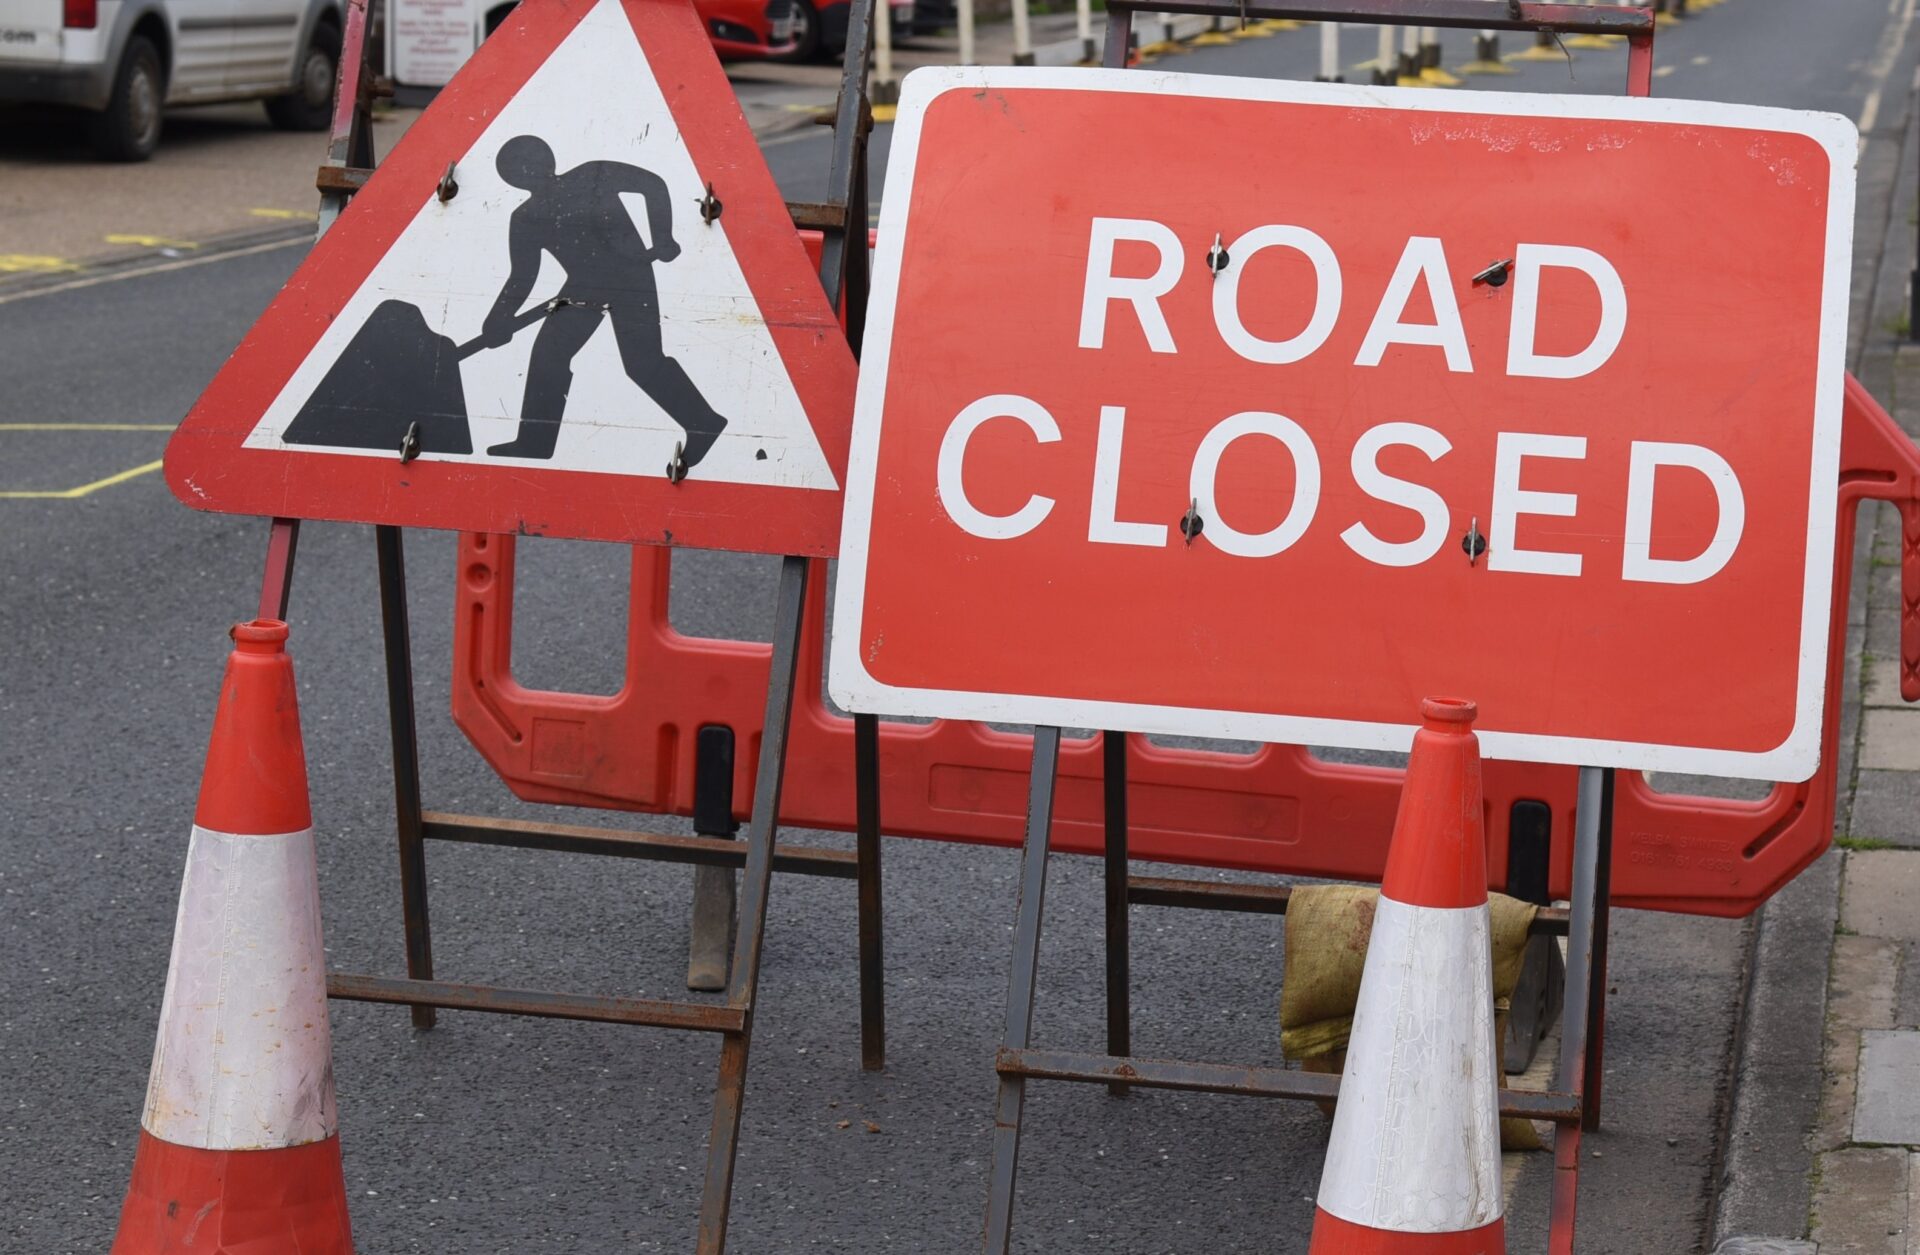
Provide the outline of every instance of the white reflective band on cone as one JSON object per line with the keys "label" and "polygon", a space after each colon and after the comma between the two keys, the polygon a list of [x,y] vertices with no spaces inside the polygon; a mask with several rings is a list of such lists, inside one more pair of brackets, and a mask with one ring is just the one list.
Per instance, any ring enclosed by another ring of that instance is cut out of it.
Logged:
{"label": "white reflective band on cone", "polygon": [[1504,1214],[1500,1171],[1488,908],[1417,908],[1382,896],[1378,903],[1318,1200],[1323,1210],[1351,1223],[1394,1232],[1438,1233],[1471,1230],[1492,1223]]}
{"label": "white reflective band on cone", "polygon": [[284,1148],[323,1140],[337,1132],[313,831],[271,836],[235,835],[194,827],[192,834],[142,1125],[152,1136],[176,1145],[219,1150]]}

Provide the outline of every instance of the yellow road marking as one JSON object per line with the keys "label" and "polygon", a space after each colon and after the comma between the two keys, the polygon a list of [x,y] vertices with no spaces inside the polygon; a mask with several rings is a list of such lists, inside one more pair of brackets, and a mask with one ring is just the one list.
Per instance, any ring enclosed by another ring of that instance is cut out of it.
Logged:
{"label": "yellow road marking", "polygon": [[201,246],[197,242],[179,240],[161,236],[144,234],[116,233],[103,236],[104,241],[111,244],[128,245],[153,248],[197,249]]}
{"label": "yellow road marking", "polygon": [[1656,67],[1652,72],[1652,76],[1656,78],[1660,78],[1668,76],[1675,72],[1676,67],[1670,64]]}
{"label": "yellow road marking", "polygon": [[102,423],[58,422],[25,423],[0,423],[0,431],[103,431],[124,432],[147,431],[173,431],[176,424]]}
{"label": "yellow road marking", "polygon": [[82,498],[102,489],[119,484],[160,469],[164,462],[156,460],[81,486],[64,490],[16,490],[0,491],[0,500],[29,499],[45,499],[70,500]]}
{"label": "yellow road marking", "polygon": [[15,273],[22,272],[51,273],[78,270],[77,264],[59,256],[8,253],[0,253],[0,273]]}
{"label": "yellow road marking", "polygon": [[291,220],[310,221],[316,221],[318,217],[317,213],[313,212],[274,208],[255,207],[248,210],[249,215],[258,217]]}
{"label": "yellow road marking", "polygon": [[[162,461],[153,461],[78,487],[61,490],[0,490],[0,500],[40,499],[67,500],[83,498],[98,490],[119,484],[159,469]],[[22,422],[18,423],[0,423],[0,432],[24,431],[29,432],[171,432],[175,424],[44,422]]]}

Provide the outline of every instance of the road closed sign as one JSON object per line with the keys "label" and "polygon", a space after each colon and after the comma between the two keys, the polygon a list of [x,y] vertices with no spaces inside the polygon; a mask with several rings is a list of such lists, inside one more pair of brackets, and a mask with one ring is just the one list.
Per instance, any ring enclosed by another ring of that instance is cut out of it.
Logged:
{"label": "road closed sign", "polygon": [[1857,134],[1840,116],[1681,101],[1391,90],[1124,71],[942,68],[908,77],[892,148],[853,433],[829,685],[848,710],[1352,747],[1405,749],[1422,696],[1450,693],[1476,700],[1484,749],[1502,758],[1800,780],[1817,769],[1826,660]]}

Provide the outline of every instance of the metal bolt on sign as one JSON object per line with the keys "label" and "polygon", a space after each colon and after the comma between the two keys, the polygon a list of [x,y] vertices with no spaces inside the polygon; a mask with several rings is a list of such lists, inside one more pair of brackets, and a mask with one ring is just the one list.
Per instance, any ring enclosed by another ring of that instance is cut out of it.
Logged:
{"label": "metal bolt on sign", "polygon": [[1230,260],[1229,254],[1223,246],[1221,234],[1217,232],[1206,259],[1208,268],[1211,274],[1216,277],[1227,268]]}
{"label": "metal bolt on sign", "polygon": [[1204,520],[1197,509],[1197,499],[1193,499],[1179,522],[1179,530],[1189,548],[1194,541],[1200,535],[1204,527]]}
{"label": "metal bolt on sign", "polygon": [[1485,285],[1497,288],[1505,285],[1515,264],[1515,260],[1511,258],[1499,260],[1472,276],[1471,283],[1475,286]]}
{"label": "metal bolt on sign", "polygon": [[1468,556],[1470,567],[1476,565],[1479,557],[1487,551],[1487,539],[1479,532],[1477,515],[1471,520],[1469,530],[1462,538],[1461,547]]}

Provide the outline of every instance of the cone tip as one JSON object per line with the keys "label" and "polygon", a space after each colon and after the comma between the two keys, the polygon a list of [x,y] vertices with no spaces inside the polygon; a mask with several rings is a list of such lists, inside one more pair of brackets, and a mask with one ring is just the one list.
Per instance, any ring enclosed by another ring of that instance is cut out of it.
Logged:
{"label": "cone tip", "polygon": [[1424,699],[1421,704],[1421,712],[1425,728],[1431,731],[1461,733],[1466,732],[1477,716],[1477,705],[1472,700],[1450,697],[1433,697]]}
{"label": "cone tip", "polygon": [[278,654],[284,652],[284,646],[290,632],[285,622],[272,619],[260,618],[236,624],[230,629],[229,635],[237,651],[252,654]]}

